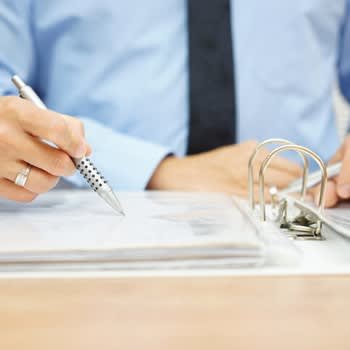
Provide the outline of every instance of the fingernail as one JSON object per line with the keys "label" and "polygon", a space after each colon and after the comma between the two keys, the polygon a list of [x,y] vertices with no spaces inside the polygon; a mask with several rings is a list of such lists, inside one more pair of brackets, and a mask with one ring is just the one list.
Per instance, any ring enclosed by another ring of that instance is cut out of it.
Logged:
{"label": "fingernail", "polygon": [[350,184],[342,184],[344,185],[339,185],[337,189],[338,195],[343,198],[346,199],[350,198]]}
{"label": "fingernail", "polygon": [[77,148],[76,153],[76,157],[80,158],[84,157],[86,152],[86,148],[85,144],[82,144]]}

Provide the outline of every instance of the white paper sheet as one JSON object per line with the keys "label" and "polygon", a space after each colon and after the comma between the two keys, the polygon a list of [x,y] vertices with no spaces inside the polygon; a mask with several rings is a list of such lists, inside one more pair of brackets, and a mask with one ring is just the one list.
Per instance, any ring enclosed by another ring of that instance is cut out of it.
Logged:
{"label": "white paper sheet", "polygon": [[55,191],[41,197],[35,202],[28,205],[20,205],[0,200],[0,268],[9,268],[16,264],[17,268],[33,262],[42,267],[48,263],[78,262],[82,263],[103,262],[115,267],[118,262],[123,267],[141,266],[145,262],[145,266],[156,266],[161,260],[168,266],[213,266],[232,265],[243,266],[261,263],[264,257],[264,243],[260,238],[255,228],[231,197],[217,194],[149,193],[123,193],[120,197],[127,217],[117,216],[95,193],[88,191]]}

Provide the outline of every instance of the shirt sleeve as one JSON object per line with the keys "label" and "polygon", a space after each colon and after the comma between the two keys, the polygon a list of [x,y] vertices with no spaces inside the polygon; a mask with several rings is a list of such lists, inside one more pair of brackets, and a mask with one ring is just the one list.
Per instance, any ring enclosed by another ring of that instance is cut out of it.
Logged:
{"label": "shirt sleeve", "polygon": [[[171,153],[167,148],[153,143],[117,132],[88,117],[80,117],[85,126],[87,139],[93,150],[92,161],[114,189],[125,190],[141,190],[146,187],[155,169],[164,157]],[[18,94],[10,80],[13,74],[18,74],[27,82],[35,88],[36,61],[35,48],[35,41],[30,22],[31,14],[31,0],[1,0],[0,5],[0,96]],[[80,187],[88,186],[78,173],[66,179]]]}
{"label": "shirt sleeve", "polygon": [[340,33],[339,49],[338,62],[338,75],[339,85],[342,93],[348,102],[350,102],[350,0],[346,0],[345,14],[342,27]]}
{"label": "shirt sleeve", "polygon": [[[116,132],[92,119],[83,116],[81,119],[84,123],[86,135],[89,144],[92,146],[93,152],[91,159],[96,166],[113,188],[121,190],[141,190],[145,189],[153,173],[160,162],[168,155],[173,153],[165,147],[135,138]],[[79,186],[86,185],[85,180],[81,178],[79,173],[68,179]]]}
{"label": "shirt sleeve", "polygon": [[14,86],[9,82],[12,75],[17,74],[30,83],[32,83],[35,66],[35,54],[33,38],[30,25],[30,4],[29,0],[2,0],[0,3],[0,95],[12,95],[16,93]]}

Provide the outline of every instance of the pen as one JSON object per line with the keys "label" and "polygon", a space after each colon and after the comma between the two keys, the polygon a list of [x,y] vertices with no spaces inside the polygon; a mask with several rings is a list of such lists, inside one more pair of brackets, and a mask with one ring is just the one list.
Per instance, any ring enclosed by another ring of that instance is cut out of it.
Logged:
{"label": "pen", "polygon": [[[89,158],[84,157],[82,158],[72,158],[72,160],[79,171],[91,188],[111,207],[117,212],[122,215],[125,215],[120,203],[118,200],[116,195],[112,189],[104,178],[96,168],[92,162]],[[14,85],[15,85],[19,92],[20,97],[30,101],[35,104],[38,108],[47,109],[45,105],[31,87],[27,85],[16,75],[11,78]]]}
{"label": "pen", "polygon": [[[308,189],[320,183],[322,179],[322,172],[319,170],[312,173],[308,176],[308,179],[306,187]],[[330,179],[338,175],[339,175],[341,168],[341,162],[339,162],[328,166],[327,169],[328,179]],[[295,192],[300,190],[302,185],[302,179],[299,179],[294,181],[285,189],[281,191],[284,193],[288,193]]]}

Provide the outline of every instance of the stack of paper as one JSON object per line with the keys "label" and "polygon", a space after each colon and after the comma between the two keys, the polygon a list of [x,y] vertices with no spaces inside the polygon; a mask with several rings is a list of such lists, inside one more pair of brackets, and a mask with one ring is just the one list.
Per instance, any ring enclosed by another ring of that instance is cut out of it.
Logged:
{"label": "stack of paper", "polygon": [[172,268],[195,267],[249,266],[261,264],[265,257],[265,243],[249,217],[233,197],[218,194],[164,193],[159,192],[121,193],[120,199],[126,213],[125,217],[118,216],[92,191],[54,191],[27,205],[20,205],[0,200],[0,270],[25,269],[92,269]]}

